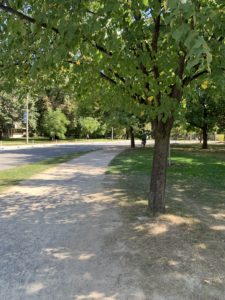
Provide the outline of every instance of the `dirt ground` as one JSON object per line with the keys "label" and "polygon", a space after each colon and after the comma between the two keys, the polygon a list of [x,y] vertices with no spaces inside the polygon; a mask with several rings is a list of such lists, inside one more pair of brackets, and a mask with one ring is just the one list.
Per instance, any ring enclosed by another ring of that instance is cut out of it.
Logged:
{"label": "dirt ground", "polygon": [[[114,253],[118,253],[125,258],[130,267],[138,273],[137,279],[138,285],[142,290],[145,295],[143,299],[154,300],[198,299],[205,300],[215,299],[220,300],[225,299],[225,201],[221,208],[204,205],[199,205],[190,198],[184,198],[183,189],[179,186],[173,186],[173,191],[167,191],[178,203],[182,201],[185,210],[178,214],[167,214],[155,218],[149,217],[146,213],[146,202],[142,201],[148,196],[141,192],[142,188],[148,185],[149,178],[144,176],[137,181],[136,176],[114,176],[113,182],[109,176],[106,185],[114,194],[120,203],[120,208],[123,219],[123,225],[114,233],[113,242],[109,243]],[[225,198],[225,193],[217,196]]]}
{"label": "dirt ground", "polygon": [[[146,215],[146,203],[135,178],[129,175],[125,177],[105,174],[109,161],[121,150],[112,149],[90,153],[54,168],[48,170],[28,180],[0,195],[0,300],[7,300],[97,300],[136,300],[225,299],[225,207],[219,209],[206,206],[199,207],[188,199],[185,203],[187,209],[184,215],[168,214],[154,219]],[[175,201],[183,201],[182,190],[177,185],[174,189]],[[147,184],[148,178],[142,177],[143,185]],[[132,203],[132,199],[138,200]]]}
{"label": "dirt ground", "polygon": [[25,300],[32,299],[51,300],[118,299],[144,299],[144,294],[136,279],[139,273],[131,269],[124,256],[110,248],[109,241],[114,242],[114,232],[123,225],[119,211],[118,203],[104,189],[103,184],[108,163],[120,150],[118,148],[93,152],[48,170],[12,188],[0,195],[0,300]]}

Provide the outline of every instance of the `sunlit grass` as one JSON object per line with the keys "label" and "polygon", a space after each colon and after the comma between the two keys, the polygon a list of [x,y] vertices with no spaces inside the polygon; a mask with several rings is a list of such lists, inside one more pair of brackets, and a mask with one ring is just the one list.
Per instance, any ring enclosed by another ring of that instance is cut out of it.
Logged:
{"label": "sunlit grass", "polygon": [[[30,137],[29,140],[29,145],[42,144],[52,144],[69,143],[82,142],[86,143],[95,142],[109,142],[113,141],[109,138],[107,139],[101,138],[92,139],[78,138],[68,138],[60,140],[50,140],[49,138],[41,137]],[[6,139],[0,140],[0,147],[3,146],[17,146],[26,145],[26,138],[10,138]]]}
{"label": "sunlit grass", "polygon": [[37,162],[20,166],[11,169],[5,170],[0,171],[0,192],[11,186],[16,185],[20,182],[24,180],[28,179],[32,176],[50,168],[56,166],[56,165],[78,157],[82,155],[88,153],[86,152],[76,152],[74,153],[68,154],[61,156],[44,160]]}
{"label": "sunlit grass", "polygon": [[125,173],[134,174],[139,173],[146,174],[150,174],[151,165],[152,159],[152,150],[149,148],[137,148],[139,149],[131,150],[127,150],[123,152],[113,159],[108,169],[108,173],[115,174],[127,174]]}
{"label": "sunlit grass", "polygon": [[[171,165],[167,170],[167,179],[166,202],[171,211],[183,211],[186,199],[191,199],[202,205],[207,204],[215,207],[225,205],[225,149],[216,146],[206,151],[201,151],[196,146],[191,147],[176,145],[171,148]],[[123,190],[129,195],[128,198],[133,203],[141,199],[145,199],[147,205],[147,197],[149,189],[149,185],[153,153],[152,148],[137,148],[139,149],[125,151],[117,156],[111,163],[108,169],[109,174],[121,175],[125,180],[119,180],[123,186]]]}

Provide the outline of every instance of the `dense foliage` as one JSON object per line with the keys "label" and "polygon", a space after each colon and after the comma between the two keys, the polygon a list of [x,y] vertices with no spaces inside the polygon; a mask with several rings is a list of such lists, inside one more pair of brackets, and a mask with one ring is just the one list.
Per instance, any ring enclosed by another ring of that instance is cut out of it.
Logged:
{"label": "dense foliage", "polygon": [[170,133],[181,106],[183,98],[191,93],[195,94],[194,84],[202,84],[210,78],[217,83],[218,90],[224,88],[224,73],[225,67],[224,52],[224,0],[151,0],[133,1],[129,0],[63,1],[11,0],[13,1],[1,1],[0,7],[1,33],[1,48],[0,53],[1,61],[0,88],[8,90],[13,87],[24,85],[29,89],[34,88],[57,86],[61,89],[70,90],[81,103],[85,102],[87,106],[97,98],[101,99],[101,107],[108,108],[105,110],[115,112],[118,106],[123,107],[126,116],[130,114],[136,118],[146,116],[146,120],[151,121],[155,144],[150,191],[149,206],[156,212],[165,210],[165,184],[168,149]]}

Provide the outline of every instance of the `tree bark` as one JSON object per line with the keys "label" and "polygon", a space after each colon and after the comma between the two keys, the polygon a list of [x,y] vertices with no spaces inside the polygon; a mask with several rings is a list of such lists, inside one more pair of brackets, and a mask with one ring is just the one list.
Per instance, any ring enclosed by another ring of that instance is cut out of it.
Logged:
{"label": "tree bark", "polygon": [[208,138],[207,125],[203,127],[202,130],[202,134],[203,140],[202,149],[208,149]]}
{"label": "tree bark", "polygon": [[135,142],[134,131],[132,126],[130,126],[130,134],[131,144],[131,148],[135,148]]}
{"label": "tree bark", "polygon": [[152,123],[155,142],[153,157],[152,173],[151,174],[150,186],[149,201],[148,205],[150,209],[154,214],[159,213],[165,213],[165,199],[166,177],[166,173],[168,162],[168,156],[169,146],[170,134],[173,124],[173,119],[168,119],[164,124],[161,120],[152,122],[155,124]]}
{"label": "tree bark", "polygon": [[202,134],[203,140],[202,149],[208,149],[208,128],[207,119],[208,115],[207,108],[205,101],[205,98],[203,98],[203,104],[202,102],[203,108],[203,121]]}
{"label": "tree bark", "polygon": [[129,140],[129,129],[126,128],[125,139],[128,140]]}

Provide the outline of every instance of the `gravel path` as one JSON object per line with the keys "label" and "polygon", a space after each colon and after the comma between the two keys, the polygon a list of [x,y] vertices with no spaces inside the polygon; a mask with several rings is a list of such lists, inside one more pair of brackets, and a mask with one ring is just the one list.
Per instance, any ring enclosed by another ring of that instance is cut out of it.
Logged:
{"label": "gravel path", "polygon": [[109,162],[121,150],[116,149],[102,150],[90,153],[46,171],[28,180],[0,195],[0,300],[24,300],[29,299],[56,300],[125,299],[146,299],[135,282],[135,270],[130,270],[129,266],[121,262],[119,254],[113,253],[109,246],[113,240],[114,233],[122,224],[116,203],[112,196],[104,190],[103,181],[105,177],[104,173]]}

